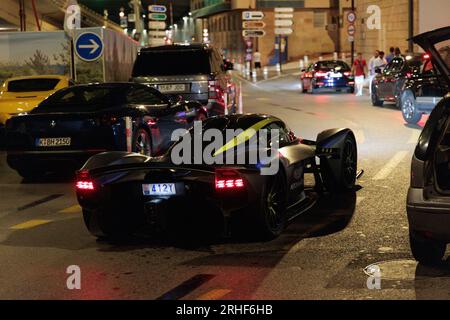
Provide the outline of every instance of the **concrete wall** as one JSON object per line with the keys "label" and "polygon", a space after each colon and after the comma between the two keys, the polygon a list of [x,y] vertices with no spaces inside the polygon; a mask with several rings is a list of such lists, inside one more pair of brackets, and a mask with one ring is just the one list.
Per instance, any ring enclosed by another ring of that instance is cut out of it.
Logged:
{"label": "concrete wall", "polygon": [[419,0],[419,33],[430,31],[435,29],[443,27],[450,26],[450,0]]}
{"label": "concrete wall", "polygon": [[[356,0],[357,21],[356,25],[357,31],[355,39],[355,46],[356,50],[362,52],[366,58],[372,57],[373,52],[378,49],[387,52],[391,46],[400,48],[402,52],[406,52],[408,48],[408,0],[379,0],[375,1],[371,0]],[[381,9],[381,30],[369,30],[366,23],[369,16],[367,12],[367,7],[374,4],[378,5]],[[418,0],[414,0],[415,12],[415,33],[418,33],[418,17],[419,13]],[[433,4],[434,10],[438,9]],[[425,2],[434,2],[429,0]]]}

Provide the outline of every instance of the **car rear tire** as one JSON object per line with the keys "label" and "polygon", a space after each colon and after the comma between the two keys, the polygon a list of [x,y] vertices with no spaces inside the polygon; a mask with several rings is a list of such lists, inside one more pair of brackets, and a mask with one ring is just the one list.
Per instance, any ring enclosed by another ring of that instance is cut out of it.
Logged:
{"label": "car rear tire", "polygon": [[300,82],[300,90],[302,93],[306,93],[307,91],[307,89],[305,89],[304,83],[302,79]]}
{"label": "car rear tire", "polygon": [[371,93],[371,97],[372,105],[375,106],[382,107],[384,103],[384,101],[379,98],[377,89],[375,85],[373,83]]}
{"label": "car rear tire", "polygon": [[412,253],[415,259],[421,263],[425,265],[435,265],[441,262],[446,250],[446,243],[426,238],[416,233],[417,232],[410,231],[410,245]]}
{"label": "car rear tire", "polygon": [[134,137],[133,140],[133,152],[143,154],[141,155],[151,156],[152,154],[151,145],[151,141],[150,136],[147,130],[143,128],[139,128],[136,132]]}
{"label": "car rear tire", "polygon": [[320,162],[323,181],[327,190],[331,192],[344,192],[353,190],[356,182],[357,166],[357,149],[356,140],[353,133],[349,132],[346,136],[340,148],[341,152],[339,159],[329,159],[326,157],[321,158]]}
{"label": "car rear tire", "polygon": [[279,236],[285,228],[287,219],[286,216],[287,188],[285,176],[281,169],[277,174],[269,177],[266,183],[263,187],[261,203],[257,211],[255,210],[257,224],[256,225],[256,230],[257,236],[265,240],[270,240]]}
{"label": "car rear tire", "polygon": [[409,124],[416,124],[420,121],[422,117],[422,113],[418,111],[418,110],[416,102],[414,95],[410,90],[403,92],[402,96],[401,94],[400,104],[403,118]]}

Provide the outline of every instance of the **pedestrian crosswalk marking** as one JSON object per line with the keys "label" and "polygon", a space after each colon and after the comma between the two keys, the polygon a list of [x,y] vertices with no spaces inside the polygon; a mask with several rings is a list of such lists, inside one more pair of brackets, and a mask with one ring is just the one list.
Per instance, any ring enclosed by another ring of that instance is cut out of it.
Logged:
{"label": "pedestrian crosswalk marking", "polygon": [[59,213],[66,213],[68,214],[73,213],[77,213],[81,212],[82,209],[81,208],[79,205],[76,205],[69,207],[59,211]]}
{"label": "pedestrian crosswalk marking", "polygon": [[35,219],[33,219],[10,227],[10,229],[16,230],[27,229],[35,227],[41,225],[46,224],[51,222],[51,220]]}
{"label": "pedestrian crosswalk marking", "polygon": [[199,296],[196,300],[218,300],[225,296],[226,295],[231,292],[231,290],[225,289],[214,289],[212,290]]}

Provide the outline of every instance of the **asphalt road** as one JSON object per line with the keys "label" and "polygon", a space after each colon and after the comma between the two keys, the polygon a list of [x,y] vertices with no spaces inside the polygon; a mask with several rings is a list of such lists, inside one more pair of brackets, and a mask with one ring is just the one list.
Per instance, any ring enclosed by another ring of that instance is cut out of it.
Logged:
{"label": "asphalt road", "polygon": [[[450,299],[450,259],[441,267],[430,268],[419,265],[413,260],[409,248],[405,201],[409,178],[410,159],[421,128],[405,126],[399,111],[389,106],[382,108],[372,107],[367,96],[359,98],[345,94],[303,95],[299,93],[296,78],[292,75],[253,84],[243,81],[244,107],[246,112],[271,113],[286,121],[294,132],[307,139],[314,139],[321,130],[333,127],[349,127],[355,131],[359,149],[359,168],[365,170],[365,174],[359,181],[358,192],[342,199],[322,199],[313,210],[293,221],[281,237],[269,242],[223,239],[212,243],[176,244],[153,238],[122,244],[99,241],[89,235],[83,224],[71,182],[52,180],[42,183],[25,182],[5,164],[5,153],[0,153],[0,299]],[[381,268],[380,289],[368,289],[364,268],[375,263]],[[81,290],[68,290],[66,269],[72,265],[80,266],[81,273]]]}

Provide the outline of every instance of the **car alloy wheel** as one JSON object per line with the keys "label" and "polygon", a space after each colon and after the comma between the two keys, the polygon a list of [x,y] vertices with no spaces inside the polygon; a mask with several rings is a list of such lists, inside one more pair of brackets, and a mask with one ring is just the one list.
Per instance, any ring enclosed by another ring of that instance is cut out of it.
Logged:
{"label": "car alloy wheel", "polygon": [[343,155],[343,180],[346,186],[353,186],[356,180],[357,160],[355,145],[351,139],[347,139],[345,143]]}
{"label": "car alloy wheel", "polygon": [[284,220],[285,200],[285,184],[283,180],[283,176],[280,174],[276,174],[273,178],[273,180],[269,188],[266,200],[267,212],[267,218],[269,226],[272,230],[278,230],[282,225]]}
{"label": "car alloy wheel", "polygon": [[422,116],[422,114],[417,110],[413,93],[409,91],[406,91],[402,94],[401,99],[401,109],[403,117],[406,122],[410,124],[415,124],[419,122]]}

